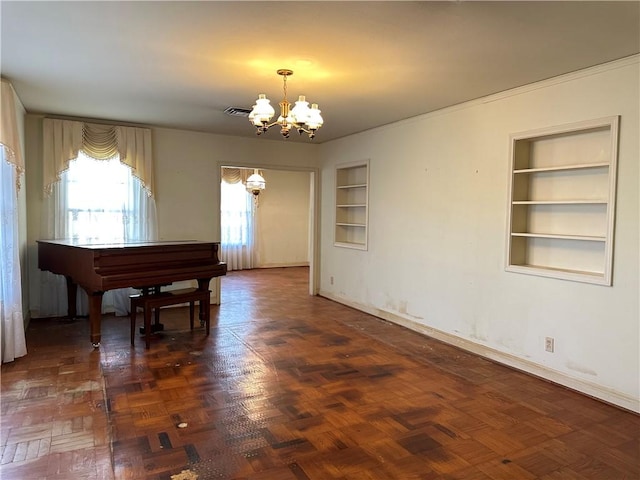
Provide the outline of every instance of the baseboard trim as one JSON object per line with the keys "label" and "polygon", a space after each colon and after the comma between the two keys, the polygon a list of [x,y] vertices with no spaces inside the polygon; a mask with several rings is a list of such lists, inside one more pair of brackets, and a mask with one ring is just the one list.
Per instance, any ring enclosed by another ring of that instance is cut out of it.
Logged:
{"label": "baseboard trim", "polygon": [[266,269],[273,268],[277,268],[300,267],[308,267],[310,266],[309,262],[299,262],[295,263],[279,263],[263,264],[256,267],[254,268]]}
{"label": "baseboard trim", "polygon": [[496,362],[541,378],[605,402],[636,413],[640,413],[640,399],[618,391],[574,377],[531,361],[472,341],[461,337],[426,326],[396,314],[361,304],[322,290],[318,294],[328,299],[412,330]]}

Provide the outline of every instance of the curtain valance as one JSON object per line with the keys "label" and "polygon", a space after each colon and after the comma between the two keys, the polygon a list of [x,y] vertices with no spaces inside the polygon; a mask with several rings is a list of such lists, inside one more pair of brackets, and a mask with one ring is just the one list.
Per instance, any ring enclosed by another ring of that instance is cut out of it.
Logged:
{"label": "curtain valance", "polygon": [[108,160],[114,157],[118,154],[118,140],[116,130],[117,127],[107,125],[103,125],[84,123],[82,129],[83,140],[82,149],[86,155],[98,160]]}
{"label": "curtain valance", "polygon": [[154,182],[151,140],[151,129],[97,124],[68,120],[50,119],[43,119],[43,184],[45,195],[50,195],[53,184],[60,180],[60,175],[69,168],[69,162],[77,157],[80,150],[90,157],[99,160],[107,160],[119,155],[120,162],[130,167],[134,176],[139,179],[150,196],[154,196]]}
{"label": "curtain valance", "polygon": [[[230,184],[234,184],[239,182],[246,183],[247,179],[254,171],[254,169],[234,167],[222,167],[222,172],[221,176],[223,182]],[[262,171],[258,172],[263,175]]]}
{"label": "curtain valance", "polygon": [[24,171],[24,163],[17,122],[16,112],[15,97],[12,85],[7,81],[2,78],[0,93],[0,143],[5,151],[5,158],[15,167],[17,187],[19,190],[21,176]]}

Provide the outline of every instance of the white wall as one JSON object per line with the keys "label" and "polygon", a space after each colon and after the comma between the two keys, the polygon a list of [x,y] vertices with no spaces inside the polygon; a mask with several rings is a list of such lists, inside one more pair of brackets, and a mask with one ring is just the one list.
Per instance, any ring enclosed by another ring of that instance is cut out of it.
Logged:
{"label": "white wall", "polygon": [[251,139],[169,129],[155,128],[153,132],[153,146],[155,163],[159,233],[161,240],[189,239],[215,241],[220,241],[220,165],[226,165],[267,168],[298,169],[302,167],[317,168],[318,145],[270,140],[263,138]]}
{"label": "white wall", "polygon": [[[322,189],[321,294],[482,354],[640,412],[639,249],[639,70],[638,56],[475,101],[321,145]],[[510,133],[613,115],[621,115],[615,233],[613,287],[601,286],[505,272],[505,234],[508,195],[509,141]],[[369,251],[350,250],[333,246],[335,163],[370,158]],[[555,337],[555,353],[544,352],[544,337]]]}
{"label": "white wall", "polygon": [[258,268],[297,266],[309,266],[310,176],[309,172],[273,170],[263,170],[267,188],[260,194],[258,207],[256,211],[258,231],[258,255],[257,264]]}

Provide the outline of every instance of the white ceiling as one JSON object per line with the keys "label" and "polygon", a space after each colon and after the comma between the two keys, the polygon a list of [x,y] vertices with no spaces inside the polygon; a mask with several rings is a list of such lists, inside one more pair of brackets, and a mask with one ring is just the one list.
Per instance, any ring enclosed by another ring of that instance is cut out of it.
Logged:
{"label": "white ceiling", "polygon": [[[229,106],[251,108],[258,93],[266,93],[276,108],[282,97],[282,78],[275,73],[278,68],[290,68],[295,72],[288,82],[288,99],[293,102],[300,93],[319,105],[326,123],[314,141],[318,143],[494,93],[638,53],[640,49],[640,2],[580,1],[558,2],[315,2],[237,1],[39,2],[2,0],[0,4],[1,26],[1,74],[12,83],[28,112],[54,114],[253,137],[255,131],[246,118],[226,116],[222,111]],[[267,138],[280,139],[278,131],[268,131]]]}

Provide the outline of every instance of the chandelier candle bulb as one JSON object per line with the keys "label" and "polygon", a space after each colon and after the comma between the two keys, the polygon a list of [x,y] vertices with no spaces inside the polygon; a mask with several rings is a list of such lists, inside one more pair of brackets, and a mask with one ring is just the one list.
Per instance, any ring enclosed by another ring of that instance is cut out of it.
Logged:
{"label": "chandelier candle bulb", "polygon": [[308,103],[306,100],[304,95],[300,95],[298,101],[295,102],[295,105],[291,111],[291,115],[296,123],[307,123],[309,115],[309,110]]}
{"label": "chandelier candle bulb", "polygon": [[273,116],[275,112],[274,108],[270,104],[270,100],[266,98],[266,94],[260,94],[254,106],[252,111],[249,116],[249,118],[255,126],[260,127],[264,123],[268,123]]}
{"label": "chandelier candle bulb", "polygon": [[306,122],[310,130],[315,131],[323,125],[323,120],[320,114],[321,112],[318,107],[318,104],[313,103],[309,112],[308,117]]}

